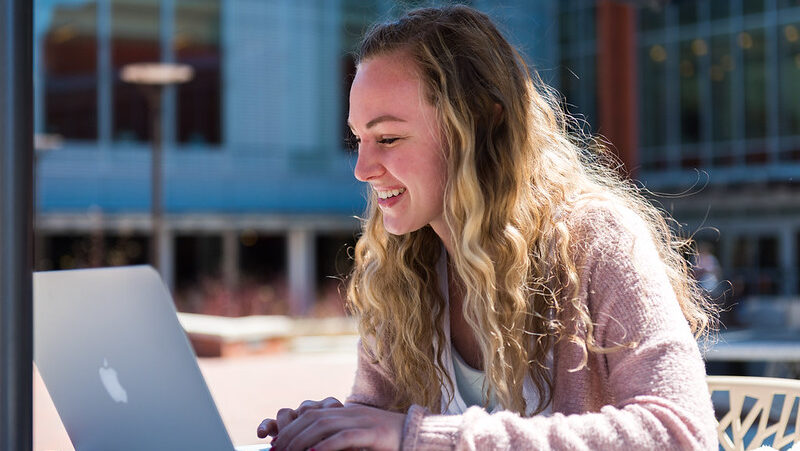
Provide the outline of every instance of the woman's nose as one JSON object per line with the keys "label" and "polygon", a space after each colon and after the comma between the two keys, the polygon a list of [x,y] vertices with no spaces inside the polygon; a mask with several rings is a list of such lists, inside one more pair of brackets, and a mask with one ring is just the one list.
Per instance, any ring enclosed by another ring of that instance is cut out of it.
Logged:
{"label": "woman's nose", "polygon": [[385,169],[379,160],[379,156],[374,145],[362,142],[359,146],[357,162],[354,171],[354,175],[359,181],[366,182],[378,176],[382,175]]}

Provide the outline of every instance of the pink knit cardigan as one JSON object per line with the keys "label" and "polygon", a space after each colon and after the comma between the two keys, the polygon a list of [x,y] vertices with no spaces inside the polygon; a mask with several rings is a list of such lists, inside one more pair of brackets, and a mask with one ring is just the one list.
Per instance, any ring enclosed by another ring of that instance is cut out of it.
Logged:
{"label": "pink knit cardigan", "polygon": [[[716,423],[706,383],[703,360],[679,306],[653,242],[641,219],[628,210],[602,204],[578,209],[563,219],[576,239],[572,248],[580,273],[580,298],[587,304],[593,321],[595,338],[601,346],[637,342],[636,346],[605,354],[590,353],[587,366],[575,372],[583,356],[578,346],[566,340],[558,342],[553,354],[554,387],[551,416],[525,417],[506,411],[490,414],[478,407],[471,407],[462,415],[436,415],[415,404],[408,410],[403,435],[402,450],[498,449],[521,450],[699,450],[718,450]],[[347,402],[387,408],[393,393],[391,374],[372,361],[360,345],[358,367],[353,388]]]}

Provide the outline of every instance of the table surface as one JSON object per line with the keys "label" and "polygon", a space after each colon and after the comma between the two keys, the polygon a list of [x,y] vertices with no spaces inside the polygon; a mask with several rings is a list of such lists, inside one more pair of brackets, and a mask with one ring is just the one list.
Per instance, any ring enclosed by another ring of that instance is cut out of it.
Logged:
{"label": "table surface", "polygon": [[794,329],[743,329],[721,332],[718,336],[716,342],[700,344],[706,360],[715,361],[800,361],[800,330]]}

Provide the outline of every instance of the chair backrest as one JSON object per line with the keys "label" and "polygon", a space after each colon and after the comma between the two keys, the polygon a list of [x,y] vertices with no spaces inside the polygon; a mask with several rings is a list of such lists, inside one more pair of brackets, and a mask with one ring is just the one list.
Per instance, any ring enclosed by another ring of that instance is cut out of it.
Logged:
{"label": "chair backrest", "polygon": [[[779,449],[800,441],[800,380],[758,377],[722,376],[708,376],[707,380],[710,392],[729,392],[729,402],[726,413],[724,403],[715,402],[719,422],[717,430],[721,446],[726,450],[737,451],[756,449],[764,444],[765,439],[772,437],[771,447]],[[746,437],[749,441],[745,448]]]}

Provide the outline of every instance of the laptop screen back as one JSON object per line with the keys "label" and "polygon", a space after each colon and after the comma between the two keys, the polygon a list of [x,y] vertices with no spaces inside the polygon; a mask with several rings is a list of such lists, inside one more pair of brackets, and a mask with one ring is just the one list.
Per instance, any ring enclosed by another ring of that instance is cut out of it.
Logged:
{"label": "laptop screen back", "polygon": [[154,449],[232,450],[233,446],[200,371],[194,354],[177,318],[172,298],[157,273],[148,266],[43,272],[34,273],[34,360],[76,450],[132,450]]}

